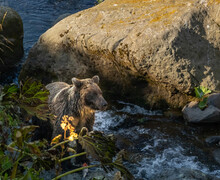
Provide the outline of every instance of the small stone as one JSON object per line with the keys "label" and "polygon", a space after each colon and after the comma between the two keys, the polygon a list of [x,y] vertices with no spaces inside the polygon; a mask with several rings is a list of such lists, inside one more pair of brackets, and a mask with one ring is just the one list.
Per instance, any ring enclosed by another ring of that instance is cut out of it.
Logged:
{"label": "small stone", "polygon": [[194,102],[191,102],[183,108],[183,111],[182,109],[184,120],[185,118],[188,122],[195,123],[211,123],[220,122],[220,109],[212,105],[210,105],[206,108],[203,110],[201,110],[198,106],[198,102],[192,101]]}

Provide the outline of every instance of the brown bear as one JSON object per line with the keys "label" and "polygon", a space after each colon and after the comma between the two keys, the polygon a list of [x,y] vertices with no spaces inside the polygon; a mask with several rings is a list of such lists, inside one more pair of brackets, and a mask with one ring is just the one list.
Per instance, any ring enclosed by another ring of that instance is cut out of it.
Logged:
{"label": "brown bear", "polygon": [[[79,133],[82,127],[86,127],[90,131],[92,132],[95,118],[95,110],[102,110],[106,109],[107,105],[106,100],[102,97],[102,92],[98,85],[99,81],[99,76],[93,76],[95,77],[84,79],[72,78],[72,84],[70,85],[66,83],[62,82],[57,82],[51,83],[46,86],[50,93],[48,101],[50,112],[55,115],[56,119],[55,123],[52,123],[53,129],[53,138],[59,134],[63,134],[63,130],[60,125],[63,115],[73,116],[73,121],[69,122],[75,127],[77,133]],[[90,163],[89,162],[85,155],[76,158],[76,164]],[[77,142],[77,152],[79,153],[83,151],[82,146]]]}
{"label": "brown bear", "polygon": [[64,133],[60,125],[63,116],[66,115],[71,116],[75,119],[70,123],[76,128],[76,132],[79,133],[82,127],[86,127],[89,131],[93,131],[94,118],[95,110],[102,110],[106,109],[107,105],[106,101],[103,97],[102,92],[98,85],[99,81],[99,76],[93,76],[95,77],[83,79],[72,78],[72,84],[70,85],[66,83],[62,82],[55,82],[51,83],[46,86],[50,93],[48,102],[51,113],[57,116],[56,121],[53,126],[53,137],[59,134]]}

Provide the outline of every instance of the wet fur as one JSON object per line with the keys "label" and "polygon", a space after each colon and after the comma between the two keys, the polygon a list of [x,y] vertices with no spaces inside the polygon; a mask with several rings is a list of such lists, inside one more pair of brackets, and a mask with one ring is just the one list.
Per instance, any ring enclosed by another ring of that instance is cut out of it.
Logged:
{"label": "wet fur", "polygon": [[99,93],[99,90],[101,94],[101,91],[98,86],[94,84],[94,82],[90,79],[86,79],[81,82],[83,83],[81,87],[77,87],[75,84],[70,85],[66,83],[62,82],[56,82],[48,84],[46,87],[50,92],[49,101],[49,107],[51,111],[57,118],[56,122],[52,123],[54,124],[53,138],[54,137],[59,134],[63,133],[62,127],[61,129],[60,125],[63,115],[73,116],[74,117],[74,121],[72,121],[72,125],[76,128],[76,132],[79,133],[82,127],[87,127],[89,131],[93,130],[95,109],[85,105],[85,100],[84,96],[91,90],[89,89],[96,89]]}

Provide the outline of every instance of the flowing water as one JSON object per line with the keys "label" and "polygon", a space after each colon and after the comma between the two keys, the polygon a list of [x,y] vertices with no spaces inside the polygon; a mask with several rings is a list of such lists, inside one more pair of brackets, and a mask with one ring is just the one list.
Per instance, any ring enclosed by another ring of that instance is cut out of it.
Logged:
{"label": "flowing water", "polygon": [[[106,112],[96,112],[96,120],[94,128],[96,130],[102,131],[108,134],[114,134],[117,138],[117,145],[121,148],[126,149],[128,158],[124,165],[132,172],[136,179],[146,179],[153,180],[166,179],[170,180],[175,179],[214,179],[220,178],[220,167],[212,157],[211,148],[204,143],[204,139],[209,135],[217,135],[219,126],[207,126],[209,127],[200,126],[186,125],[183,120],[166,118],[161,111],[150,111],[136,105],[123,102],[117,100]],[[0,0],[0,5],[12,7],[19,13],[23,21],[24,27],[24,46],[25,54],[22,63],[27,56],[30,49],[37,41],[40,35],[52,26],[57,18],[61,15],[68,13],[72,14],[84,9],[94,6],[95,1],[89,0],[4,0]],[[18,67],[14,73],[10,74],[9,79],[5,79],[5,82],[1,82],[2,84],[6,82],[17,81],[16,77],[20,67]]]}
{"label": "flowing water", "polygon": [[220,167],[214,160],[208,147],[204,143],[205,136],[208,136],[209,132],[206,132],[206,127],[193,127],[185,124],[183,120],[172,120],[167,118],[159,111],[150,111],[136,105],[119,101],[110,109],[104,112],[97,112],[96,115],[95,130],[100,130],[106,133],[115,134],[118,139],[118,146],[127,150],[129,158],[126,165],[135,177],[137,179],[147,179],[151,180],[166,179],[170,180],[173,179],[209,179],[220,178]]}

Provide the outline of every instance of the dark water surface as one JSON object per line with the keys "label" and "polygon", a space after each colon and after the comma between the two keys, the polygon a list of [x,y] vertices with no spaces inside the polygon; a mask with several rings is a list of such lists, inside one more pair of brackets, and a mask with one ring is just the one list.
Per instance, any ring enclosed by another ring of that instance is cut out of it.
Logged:
{"label": "dark water surface", "polygon": [[[37,41],[41,34],[42,34],[51,27],[52,27],[56,19],[61,15],[69,13],[69,14],[73,14],[81,10],[86,9],[91,7],[95,5],[95,0],[0,0],[0,6],[8,6],[12,8],[18,12],[21,17],[23,21],[24,31],[24,56],[20,63],[23,63],[27,56],[30,49]],[[9,71],[5,76],[0,78],[0,84],[15,82],[17,82],[17,78],[21,65]]]}
{"label": "dark water surface", "polygon": [[[209,179],[220,178],[220,166],[217,164],[212,156],[212,149],[204,143],[204,139],[210,135],[219,135],[219,125],[203,127],[205,126],[186,125],[183,120],[172,120],[164,117],[161,111],[150,111],[133,104],[126,103],[118,101],[115,105],[110,107],[106,112],[96,112],[96,121],[94,129],[102,131],[109,134],[114,133],[118,139],[118,146],[128,150],[128,161],[126,165],[133,174],[136,179],[147,179],[151,180],[168,179],[183,179],[187,180],[196,179],[208,179],[207,175],[212,176]],[[61,15],[68,13],[72,14],[84,9],[94,6],[94,0],[0,0],[0,5],[12,7],[19,13],[23,21],[24,27],[24,46],[25,54],[22,62],[25,60],[31,47],[36,43],[40,35],[52,26],[56,19]],[[8,83],[13,81],[17,83],[17,76],[20,66],[4,81]],[[46,175],[44,179],[50,179],[50,175]],[[70,176],[69,179],[75,179]]]}

